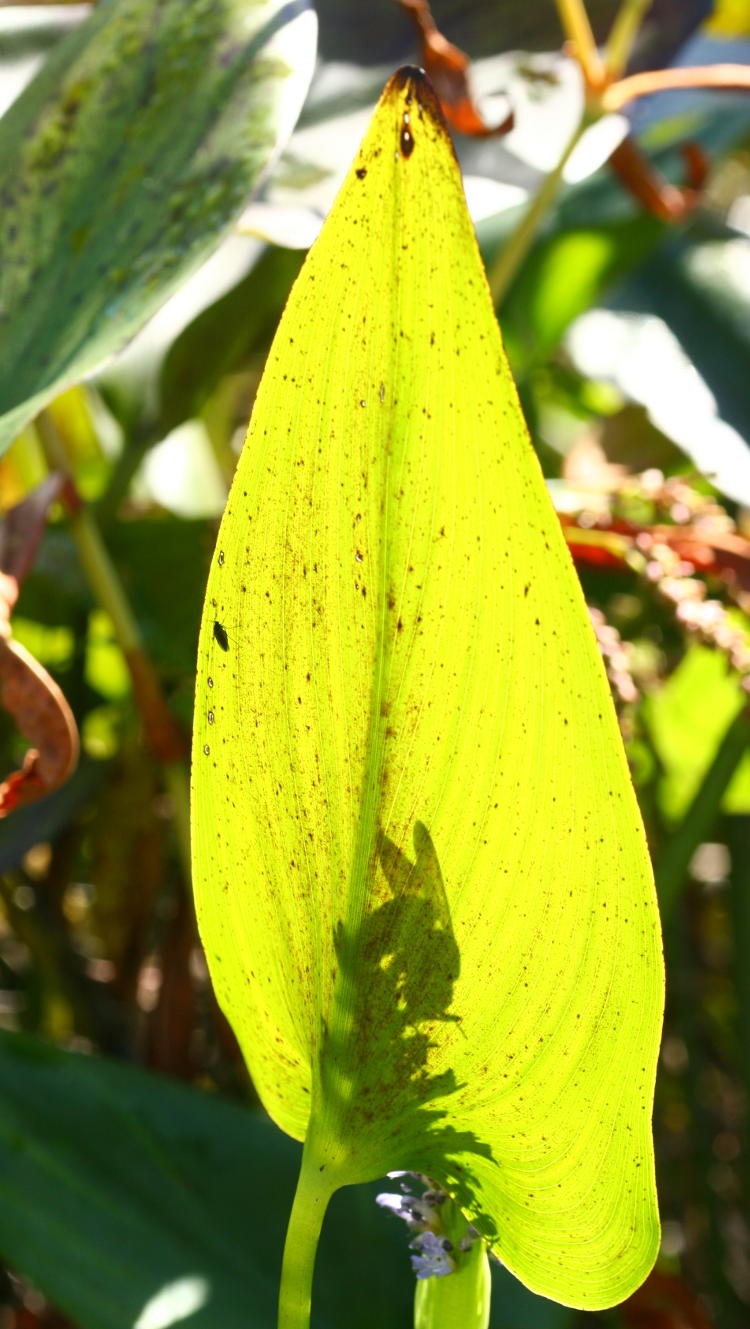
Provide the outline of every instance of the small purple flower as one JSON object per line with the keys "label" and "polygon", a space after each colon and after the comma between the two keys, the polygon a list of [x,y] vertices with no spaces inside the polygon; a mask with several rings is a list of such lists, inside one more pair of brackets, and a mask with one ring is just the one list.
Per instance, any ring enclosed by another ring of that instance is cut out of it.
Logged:
{"label": "small purple flower", "polygon": [[433,1231],[427,1230],[416,1237],[410,1244],[410,1248],[415,1252],[410,1258],[417,1279],[445,1276],[455,1271],[456,1265],[450,1253],[452,1246],[447,1239],[438,1237]]}
{"label": "small purple flower", "polygon": [[[410,1249],[413,1253],[410,1258],[417,1279],[445,1276],[456,1271],[465,1253],[470,1250],[478,1234],[473,1226],[469,1225],[455,1248],[446,1231],[446,1223],[455,1223],[456,1216],[460,1220],[460,1215],[447,1193],[436,1188],[427,1176],[406,1172],[390,1172],[389,1178],[408,1178],[401,1182],[401,1193],[383,1193],[376,1196],[376,1202],[406,1222],[411,1234]],[[423,1188],[420,1195],[411,1193],[416,1188]]]}
{"label": "small purple flower", "polygon": [[[403,1219],[414,1230],[420,1230],[427,1227],[441,1227],[441,1220],[439,1208],[447,1196],[434,1190],[427,1190],[421,1195],[410,1194],[407,1183],[402,1182],[402,1194],[382,1193],[376,1196],[376,1203]],[[424,1184],[425,1180],[409,1172],[400,1171],[388,1173],[389,1178],[409,1177]]]}
{"label": "small purple flower", "polygon": [[404,1207],[408,1197],[402,1194],[386,1193],[381,1193],[376,1196],[376,1203],[382,1207],[390,1210],[397,1216],[405,1219],[409,1222],[409,1217],[405,1211]]}

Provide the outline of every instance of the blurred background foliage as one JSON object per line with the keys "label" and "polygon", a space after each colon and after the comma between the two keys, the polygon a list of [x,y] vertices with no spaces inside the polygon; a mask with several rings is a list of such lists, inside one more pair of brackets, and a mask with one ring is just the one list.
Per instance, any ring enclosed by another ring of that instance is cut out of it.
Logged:
{"label": "blurred background foliage", "polygon": [[[319,57],[300,119],[282,90],[271,118],[281,154],[232,152],[221,97],[201,83],[203,128],[195,123],[201,45],[190,40],[201,2],[183,4],[184,45],[169,138],[146,151],[168,90],[151,33],[152,72],[133,105],[98,46],[86,46],[90,5],[0,5],[0,110],[2,201],[0,271],[23,237],[43,236],[46,256],[15,305],[1,280],[0,410],[22,409],[0,469],[2,585],[13,636],[58,684],[73,716],[50,756],[49,794],[38,798],[23,753],[50,732],[5,693],[0,735],[4,784],[0,852],[0,1318],[3,1329],[106,1329],[269,1325],[299,1151],[264,1119],[212,994],[196,938],[187,870],[187,767],[196,639],[208,559],[268,346],[287,294],[355,149],[381,87],[397,63],[423,58],[408,5],[318,0]],[[628,1304],[590,1317],[536,1298],[496,1268],[492,1329],[580,1329],[584,1322],[621,1329],[741,1329],[750,1322],[750,724],[747,713],[750,648],[750,102],[746,91],[686,90],[649,96],[597,120],[577,145],[531,236],[523,220],[562,156],[585,106],[581,68],[563,38],[574,4],[433,0],[438,29],[468,53],[477,113],[490,128],[515,115],[504,135],[455,135],[469,198],[530,430],[581,576],[610,677],[652,849],[665,931],[669,997],[654,1123],[664,1239],[657,1270]],[[325,1229],[316,1288],[316,1324],[407,1329],[413,1288],[405,1241],[368,1188],[338,1195]],[[624,9],[641,16],[627,71],[750,63],[750,4],[743,0],[653,0],[652,5],[590,0],[586,8],[600,43]],[[72,176],[110,282],[128,292],[127,318],[64,247]],[[41,172],[34,200],[6,175],[39,158],[40,107],[67,105],[51,160],[62,166],[59,189]],[[187,176],[197,207],[175,212],[171,175],[159,167],[173,139],[190,167],[236,173],[200,210],[207,175]],[[243,4],[216,0],[216,67],[232,66],[235,125],[256,103],[232,62],[231,25]],[[92,85],[109,93],[95,106],[96,156],[70,84],[73,42],[85,46]],[[145,208],[155,263],[113,274],[123,225]],[[146,56],[128,24],[157,7],[142,0],[106,0],[91,17],[125,25],[133,69]],[[159,276],[161,216],[188,226],[167,236],[172,258]],[[303,83],[313,40],[308,27],[289,58]],[[27,343],[42,359],[26,382],[13,357]],[[113,209],[125,168],[137,172]],[[47,331],[41,352],[28,308]],[[43,412],[28,402],[51,383]],[[282,27],[309,6],[287,5]]]}

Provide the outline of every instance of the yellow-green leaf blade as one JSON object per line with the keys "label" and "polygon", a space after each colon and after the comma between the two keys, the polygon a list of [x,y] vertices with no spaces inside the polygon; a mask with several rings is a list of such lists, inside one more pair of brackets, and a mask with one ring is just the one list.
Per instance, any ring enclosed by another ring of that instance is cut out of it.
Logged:
{"label": "yellow-green leaf blade", "polygon": [[299,1137],[311,1130],[321,1157],[350,1181],[402,1166],[423,1171],[450,1186],[507,1265],[535,1290],[585,1308],[614,1304],[637,1285],[653,1262],[658,1238],[649,1114],[663,998],[659,930],[645,842],[608,691],[578,585],[527,436],[505,361],[452,150],[432,97],[421,78],[406,73],[389,83],[348,180],[292,294],[272,349],[212,565],[199,652],[194,773],[196,891],[201,929],[219,998],[232,1021],[262,1098],[281,1126]]}

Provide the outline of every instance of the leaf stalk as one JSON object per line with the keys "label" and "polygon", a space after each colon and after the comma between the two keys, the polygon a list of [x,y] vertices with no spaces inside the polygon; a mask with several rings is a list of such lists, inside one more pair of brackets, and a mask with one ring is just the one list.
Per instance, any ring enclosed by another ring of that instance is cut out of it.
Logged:
{"label": "leaf stalk", "polygon": [[[489,1329],[491,1294],[491,1275],[486,1242],[477,1239],[469,1251],[459,1256],[458,1266],[454,1272],[442,1277],[428,1277],[417,1282],[415,1294],[414,1329]],[[457,1231],[464,1235],[468,1229],[468,1223],[452,1201],[448,1201],[456,1211],[456,1222],[448,1227],[452,1237]]]}
{"label": "leaf stalk", "polygon": [[555,168],[545,176],[517,226],[489,269],[488,278],[490,289],[495,307],[500,306],[530,250],[537,233],[561,186],[565,168],[589,121],[585,115],[573,132]]}
{"label": "leaf stalk", "polygon": [[587,87],[594,90],[602,88],[606,82],[606,68],[598,50],[587,12],[583,0],[556,0],[561,23],[569,41],[574,45],[576,58],[581,67]]}
{"label": "leaf stalk", "polygon": [[67,481],[67,491],[64,495],[69,527],[83,570],[94,595],[110,619],[115,637],[123,653],[132,681],[134,698],[140,713],[150,747],[164,768],[165,780],[172,800],[177,846],[186,883],[190,883],[189,795],[183,736],[168,707],[158,676],[145,650],[139,627],[116,568],[107,549],[96,521],[77,492],[65,446],[49,413],[44,410],[36,420],[37,432],[50,469],[61,471]]}
{"label": "leaf stalk", "polygon": [[340,1183],[321,1161],[309,1134],[304,1147],[300,1172],[289,1221],[284,1249],[279,1297],[278,1329],[309,1329],[315,1258],[323,1221],[331,1197]]}
{"label": "leaf stalk", "polygon": [[614,21],[606,43],[604,61],[610,79],[618,79],[627,66],[643,19],[651,4],[651,0],[623,0]]}

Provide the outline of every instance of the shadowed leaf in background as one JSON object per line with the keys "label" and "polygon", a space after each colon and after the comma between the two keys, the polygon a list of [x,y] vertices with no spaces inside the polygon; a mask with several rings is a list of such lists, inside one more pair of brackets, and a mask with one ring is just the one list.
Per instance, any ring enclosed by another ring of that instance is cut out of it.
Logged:
{"label": "shadowed leaf in background", "polygon": [[333,211],[291,294],[270,355],[212,562],[200,639],[193,766],[194,877],[200,926],[218,998],[230,1018],[265,1106],[283,1129],[306,1143],[288,1241],[282,1324],[306,1324],[310,1261],[324,1204],[336,1187],[401,1168],[425,1173],[450,1190],[507,1266],[536,1292],[585,1309],[613,1305],[639,1284],[654,1261],[659,1238],[649,1121],[664,990],[658,919],[646,845],[609,692],[581,592],[523,423],[496,324],[453,152],[434,97],[422,74],[406,70],[391,80]]}
{"label": "shadowed leaf in background", "polygon": [[315,51],[315,16],[305,0],[167,0],[113,0],[102,4],[58,46],[0,123],[0,248],[0,452],[61,387],[75,381],[125,344],[184,279],[210,253],[241,212],[260,175],[293,128],[311,76]]}
{"label": "shadowed leaf in background", "polygon": [[[277,1132],[264,1115],[128,1065],[60,1050],[38,1040],[0,1030],[0,1153],[5,1203],[0,1209],[0,1254],[14,1269],[30,1277],[59,1310],[85,1329],[130,1329],[137,1323],[182,1323],[182,1317],[155,1316],[166,1297],[191,1299],[183,1314],[190,1329],[272,1329],[285,1216],[292,1195],[300,1148]],[[400,1237],[366,1194],[351,1193],[333,1216],[331,1237],[320,1268],[320,1329],[343,1325],[355,1290],[363,1299],[356,1323],[363,1329],[381,1329],[388,1312],[395,1329],[408,1325],[410,1278],[399,1266]],[[530,1323],[521,1303],[508,1323]],[[370,1261],[359,1261],[362,1230]],[[382,1267],[392,1269],[387,1289],[382,1286]]]}

